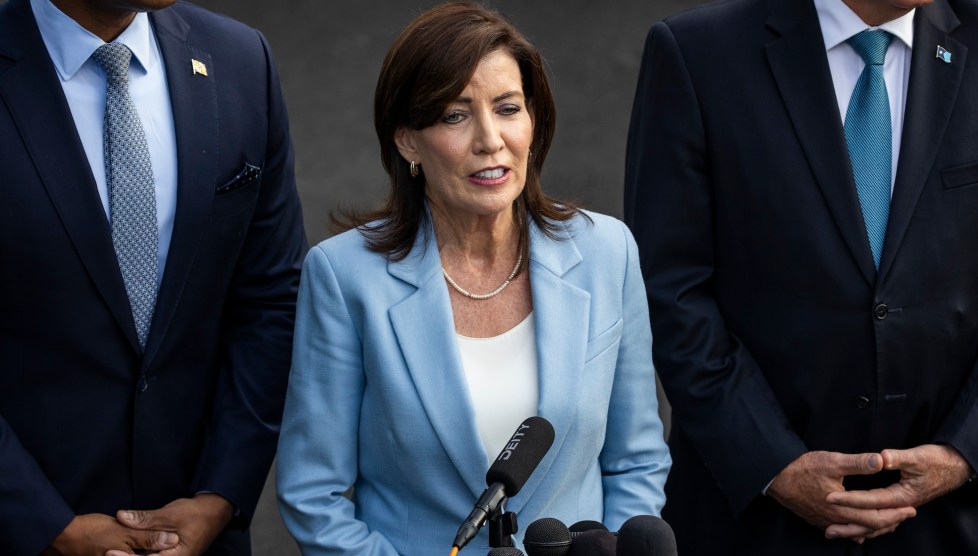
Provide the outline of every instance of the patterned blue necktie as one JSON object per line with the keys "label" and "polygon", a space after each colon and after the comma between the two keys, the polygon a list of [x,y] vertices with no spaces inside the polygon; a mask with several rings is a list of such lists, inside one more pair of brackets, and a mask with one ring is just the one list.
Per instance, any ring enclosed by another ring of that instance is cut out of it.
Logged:
{"label": "patterned blue necktie", "polygon": [[91,57],[103,68],[107,76],[105,117],[104,122],[104,157],[109,196],[112,241],[130,303],[140,346],[145,347],[155,307],[157,292],[157,268],[158,246],[155,187],[146,135],[128,90],[128,70],[132,53],[124,44],[112,43],[100,46]]}
{"label": "patterned blue necktie", "polygon": [[887,31],[862,31],[847,41],[862,58],[866,64],[855,86],[848,107],[844,125],[847,144],[859,200],[875,265],[878,270],[885,237],[890,201],[892,162],[892,133],[889,102],[884,77],[883,68],[886,52],[892,37]]}

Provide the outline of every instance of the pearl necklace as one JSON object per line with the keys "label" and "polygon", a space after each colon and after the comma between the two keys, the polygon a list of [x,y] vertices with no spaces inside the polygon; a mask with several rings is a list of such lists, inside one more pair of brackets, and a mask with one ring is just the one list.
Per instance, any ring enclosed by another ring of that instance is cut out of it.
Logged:
{"label": "pearl necklace", "polygon": [[493,297],[499,294],[509,285],[520,269],[523,259],[523,255],[521,251],[515,266],[506,280],[497,288],[489,293],[481,294],[474,294],[466,290],[457,284],[442,266],[442,272],[447,281],[455,291],[468,298],[478,300],[485,300]]}

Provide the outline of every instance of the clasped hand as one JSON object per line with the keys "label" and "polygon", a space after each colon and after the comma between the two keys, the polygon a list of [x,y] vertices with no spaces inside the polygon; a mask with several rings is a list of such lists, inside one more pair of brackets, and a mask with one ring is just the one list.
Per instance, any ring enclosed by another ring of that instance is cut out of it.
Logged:
{"label": "clasped hand", "polygon": [[138,511],[134,510],[120,510],[115,517],[99,514],[77,515],[45,552],[43,556],[134,556],[138,554],[148,554],[152,556],[200,556],[230,521],[234,509],[226,499],[214,494],[202,494],[193,498],[176,500],[157,510]]}
{"label": "clasped hand", "polygon": [[[790,464],[776,476],[769,487],[767,494],[809,523],[824,530],[826,538],[847,538],[859,542],[892,532],[904,521],[915,516],[918,507],[963,485],[970,475],[970,466],[957,450],[949,446],[929,444],[906,450],[884,450],[880,453],[853,454],[819,451],[806,453]],[[847,491],[843,485],[844,477],[851,475],[873,475],[885,469],[899,471],[900,480],[885,488]]]}

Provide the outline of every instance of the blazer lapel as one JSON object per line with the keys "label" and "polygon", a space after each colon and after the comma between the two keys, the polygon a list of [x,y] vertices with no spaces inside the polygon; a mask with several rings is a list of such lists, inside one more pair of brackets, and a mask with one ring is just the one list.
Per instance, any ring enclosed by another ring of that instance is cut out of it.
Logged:
{"label": "blazer lapel", "polygon": [[529,268],[534,310],[536,317],[536,339],[539,373],[539,415],[547,419],[554,426],[555,436],[553,445],[516,497],[511,498],[507,504],[507,511],[519,512],[530,498],[546,476],[550,468],[559,457],[565,440],[575,421],[588,340],[589,324],[590,294],[564,280],[562,276],[582,261],[582,256],[570,236],[558,241],[548,238],[536,225],[531,223],[530,243],[531,247]]}
{"label": "blazer lapel", "polygon": [[853,180],[840,116],[817,14],[810,0],[782,0],[775,2],[768,23],[769,28],[780,34],[779,38],[766,45],[768,60],[799,140],[806,154],[811,168],[836,223],[859,269],[869,284],[875,282],[876,272]]}
{"label": "blazer lapel", "polygon": [[[933,4],[918,9],[914,23],[914,34],[910,73],[901,146],[886,236],[880,269],[880,281],[884,280],[895,258],[927,178],[930,174],[938,150],[955,104],[966,63],[967,47],[948,36],[960,23],[945,0],[938,0]],[[942,46],[953,54],[951,63],[945,63],[936,57],[937,46]]]}
{"label": "blazer lapel", "polygon": [[134,349],[140,350],[130,306],[112,244],[111,233],[92,173],[55,69],[41,38],[28,3],[24,1],[10,6],[12,15],[9,29],[0,29],[0,53],[17,61],[0,76],[0,96],[7,105],[23,140],[32,156],[36,170],[87,272]]}
{"label": "blazer lapel", "polygon": [[[165,9],[149,14],[163,57],[175,126],[178,166],[177,202],[171,242],[143,363],[144,370],[149,366],[171,322],[190,274],[197,251],[197,244],[208,221],[217,181],[218,109],[216,85],[221,69],[215,67],[208,53],[194,44],[190,37],[190,26],[172,9]],[[208,77],[193,72],[192,60],[200,61],[207,67]]]}
{"label": "blazer lapel", "polygon": [[433,429],[453,464],[476,498],[486,489],[485,475],[488,458],[476,427],[474,411],[469,401],[467,383],[463,375],[462,365],[458,351],[453,316],[447,288],[441,276],[441,264],[432,229],[429,224],[421,232],[409,256],[403,260],[389,263],[388,270],[391,275],[418,288],[416,292],[389,309],[390,319],[418,395]]}
{"label": "blazer lapel", "polygon": [[[488,456],[482,445],[468,395],[450,395],[446,393],[466,393],[468,389],[458,352],[451,306],[446,286],[441,276],[440,261],[432,232],[428,226],[428,241],[422,233],[407,259],[387,265],[391,275],[418,288],[414,294],[390,308],[389,315],[418,394],[434,430],[454,465],[476,497],[486,488],[484,473]],[[537,315],[536,339],[539,371],[539,414],[551,422],[555,430],[555,440],[550,450],[518,494],[507,501],[507,511],[519,512],[535,491],[560,453],[568,432],[573,426],[577,411],[573,400],[578,399],[588,338],[590,294],[563,280],[563,275],[583,260],[572,239],[553,241],[531,224],[530,276],[534,310]]]}

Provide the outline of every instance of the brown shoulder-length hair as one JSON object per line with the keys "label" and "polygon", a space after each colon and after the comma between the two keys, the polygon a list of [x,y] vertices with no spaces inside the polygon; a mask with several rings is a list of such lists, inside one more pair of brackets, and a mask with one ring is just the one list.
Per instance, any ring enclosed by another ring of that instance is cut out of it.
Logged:
{"label": "brown shoulder-length hair", "polygon": [[505,51],[515,59],[521,72],[524,96],[533,115],[534,127],[525,186],[514,207],[516,217],[523,225],[520,236],[520,251],[528,255],[529,217],[550,237],[557,237],[558,222],[568,220],[581,211],[572,203],[553,199],[542,192],[540,176],[555,130],[555,105],[540,53],[512,24],[498,13],[478,4],[450,2],[418,15],[402,32],[390,49],[383,63],[375,92],[374,117],[384,167],[390,178],[390,189],[383,207],[369,212],[344,211],[332,217],[334,229],[340,231],[356,228],[365,235],[370,249],[386,254],[391,260],[401,260],[409,254],[426,218],[424,173],[412,178],[408,161],[401,157],[394,140],[395,131],[402,127],[418,130],[434,125],[467,85],[481,60],[493,51]]}

